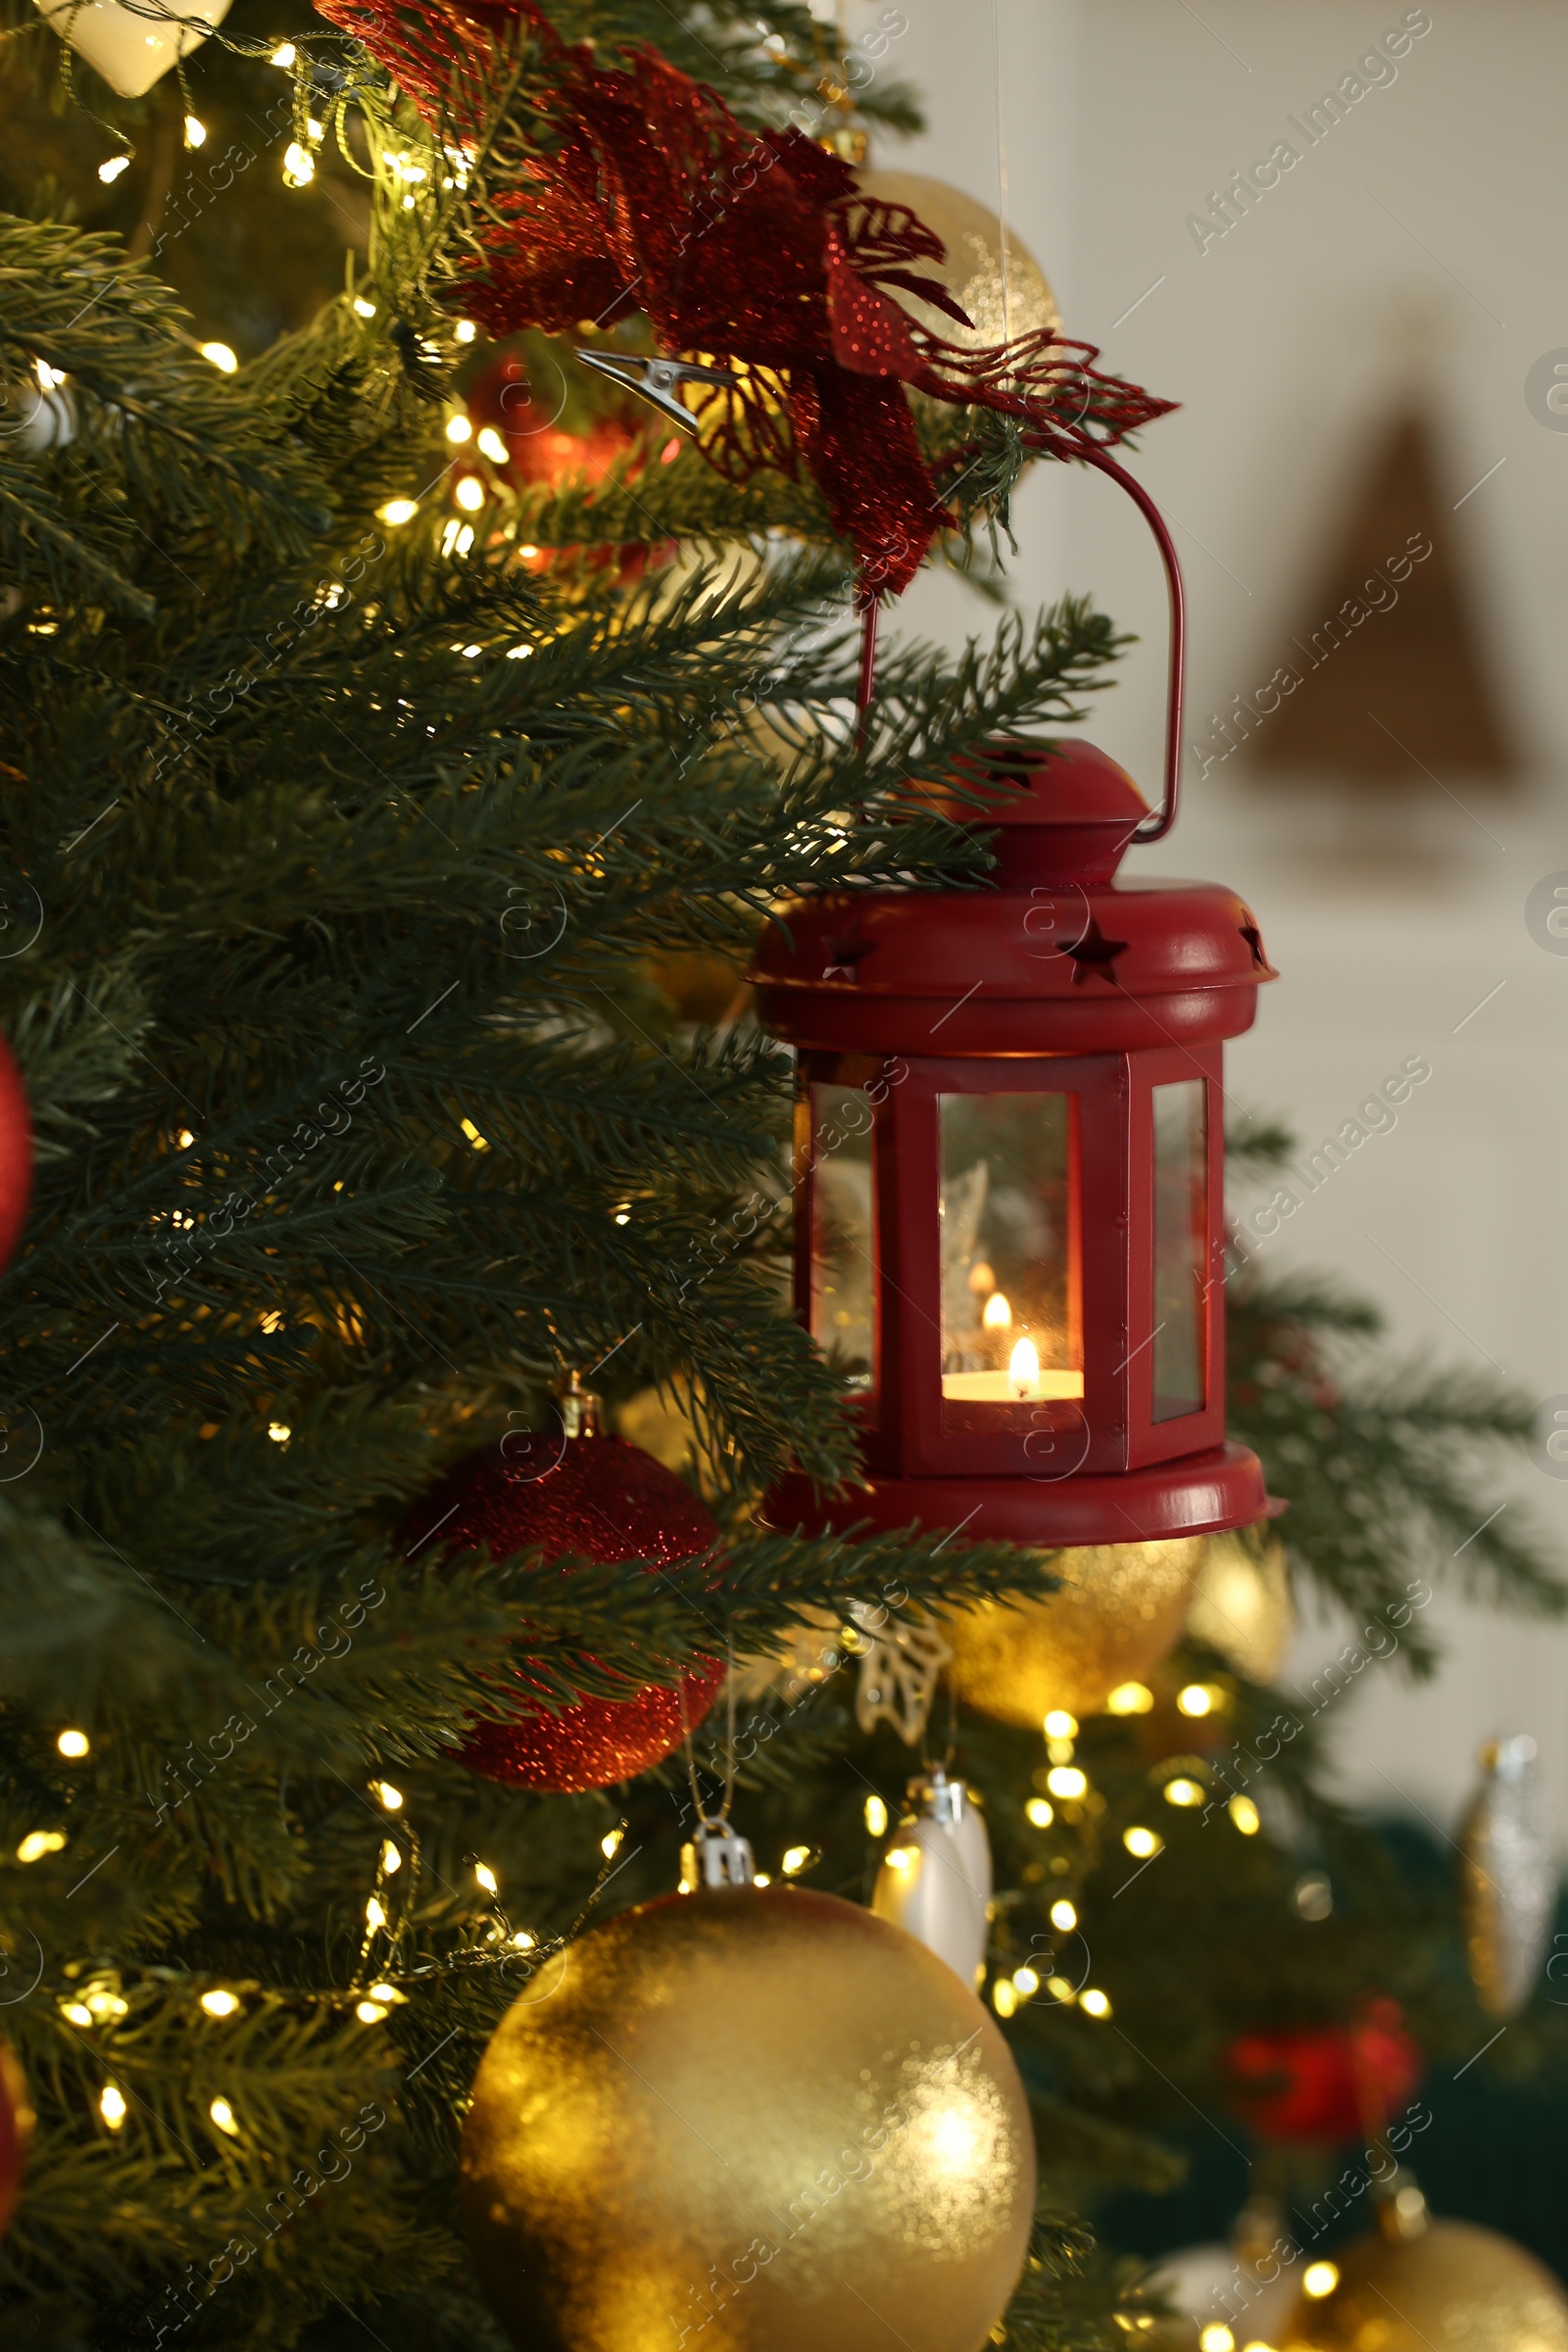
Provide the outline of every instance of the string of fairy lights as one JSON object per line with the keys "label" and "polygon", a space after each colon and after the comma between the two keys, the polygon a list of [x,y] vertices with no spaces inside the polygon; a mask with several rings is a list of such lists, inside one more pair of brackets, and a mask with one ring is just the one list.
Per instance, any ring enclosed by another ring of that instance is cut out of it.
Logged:
{"label": "string of fairy lights", "polygon": [[[547,1939],[514,1925],[502,1906],[499,1875],[481,1857],[465,1858],[483,1902],[481,1939],[445,1953],[420,1952],[414,1944],[414,1917],[423,1858],[418,1831],[407,1816],[405,1792],[390,1780],[375,1778],[366,1791],[384,1818],[371,1888],[363,1905],[363,1929],[349,1984],[333,1989],[276,1991],[253,1983],[206,1982],[160,1965],[145,1972],[162,1991],[180,1984],[189,1996],[194,2020],[220,2026],[242,2022],[258,2009],[348,2015],[367,2029],[376,2028],[409,2003],[413,1989],[438,1976],[539,1965],[577,1936],[609,1877],[624,1836],[624,1822],[598,1840],[603,1864],[577,1918],[560,1936]],[[111,2033],[133,2010],[125,1972],[79,1960],[65,1963],[53,1998],[55,2011],[74,2036]],[[128,2069],[105,2055],[93,2104],[102,2126],[117,2135],[131,2122],[138,2099]],[[30,1865],[67,1849],[70,1837],[61,1829],[26,1832],[14,1850],[19,1864]],[[227,2140],[245,2138],[245,2121],[233,2096],[221,2091],[207,2100],[207,2120]],[[69,1762],[84,1761],[94,1752],[88,1733],[69,1726],[53,1740],[57,1755]]]}
{"label": "string of fairy lights", "polygon": [[[403,1788],[377,1776],[365,1790],[381,1823],[370,1889],[364,1898],[356,1961],[345,1986],[314,1991],[275,1991],[257,1984],[184,1979],[194,2015],[208,2026],[241,2023],[260,2006],[350,2016],[367,2030],[381,2027],[423,1986],[458,1974],[525,1968],[529,1977],[577,1937],[618,1867],[628,1827],[625,1818],[597,1838],[599,1860],[590,1888],[570,1926],[549,1938],[514,1922],[504,1903],[497,1870],[477,1854],[463,1857],[481,1904],[476,1936],[440,1953],[420,1946],[416,1921],[426,1857]],[[1078,1755],[1079,1723],[1069,1712],[1054,1709],[1043,1722],[1047,1760],[1022,1810],[1031,1829],[1068,1826],[1104,1809]],[[66,1964],[52,1997],[61,2022],[75,2034],[107,2035],[132,2011],[123,1973],[77,1960]],[[1061,1970],[1025,1961],[993,1973],[988,1998],[1004,2020],[1040,1995],[1102,2024],[1114,2015],[1111,1997],[1101,1985],[1074,1982]],[[1152,1768],[1151,1785],[1179,1813],[1212,1804],[1214,1792],[1203,1760],[1190,1755]],[[106,2056],[94,2105],[102,2127],[117,2134],[131,2121],[135,2092],[125,2071]],[[903,1843],[883,1796],[872,1792],[862,1802],[864,1830],[873,1842],[894,1836],[882,1858],[894,1871],[915,1867],[917,1850]],[[1221,1685],[1193,1683],[1177,1693],[1177,1709],[1194,1722],[1226,1709],[1230,1696]],[[66,1849],[70,1838],[62,1828],[37,1828],[23,1836],[14,1852],[19,1865],[31,1865]],[[1134,1822],[1119,1833],[1124,1850],[1141,1867],[1164,1851],[1165,1838],[1147,1822]],[[233,2096],[220,2090],[207,2103],[208,2122],[226,2140],[244,2138],[245,2123]],[[1110,1694],[1106,1711],[1124,1717],[1149,1713],[1156,1702],[1148,1685],[1127,1682]],[[1063,1938],[1082,1933],[1081,1899],[1064,1890],[1048,1905],[1051,1928]],[[73,1725],[56,1734],[53,1746],[64,1763],[82,1763],[94,1753],[90,1734]],[[820,1858],[819,1848],[797,1841],[783,1850],[777,1873],[786,1882],[802,1878]],[[1223,1811],[1239,1835],[1254,1837],[1262,1826],[1256,1805],[1239,1792],[1226,1798]],[[161,1966],[148,1972],[164,1991],[179,1978]],[[754,1883],[766,1887],[773,1874],[758,1870]],[[1066,1873],[1069,1864],[1058,1854],[1050,1867]]]}

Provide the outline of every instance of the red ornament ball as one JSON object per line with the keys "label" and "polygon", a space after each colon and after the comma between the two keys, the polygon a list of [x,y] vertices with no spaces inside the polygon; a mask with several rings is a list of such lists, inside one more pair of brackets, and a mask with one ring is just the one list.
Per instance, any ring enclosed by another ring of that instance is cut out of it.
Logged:
{"label": "red ornament ball", "polygon": [[1227,2053],[1237,2108],[1252,2127],[1269,2137],[1336,2142],[1357,2138],[1398,2114],[1411,2098],[1424,2074],[1424,2053],[1404,2028],[1398,2004],[1379,1997],[1351,2025],[1268,2032],[1240,2036]]}
{"label": "red ornament ball", "polygon": [[[709,1549],[718,1533],[711,1516],[687,1487],[653,1457],[618,1438],[513,1437],[461,1462],[417,1506],[405,1531],[405,1547],[412,1557],[432,1540],[446,1555],[461,1555],[484,1544],[496,1559],[538,1545],[550,1560],[573,1553],[610,1565],[641,1559],[656,1569],[682,1563]],[[707,1715],[727,1669],[717,1661],[686,1672],[678,1685],[630,1688],[625,1699],[585,1697],[558,1711],[525,1698],[513,1721],[476,1723],[457,1753],[472,1770],[499,1782],[562,1793],[611,1786],[666,1758]],[[538,1689],[521,1665],[513,1672],[521,1692]]]}
{"label": "red ornament ball", "polygon": [[23,1230],[30,1193],[32,1169],[32,1137],[28,1103],[21,1073],[8,1048],[0,1040],[0,1266],[9,1260]]}
{"label": "red ornament ball", "polygon": [[25,2081],[9,2045],[0,2040],[0,2237],[9,2227],[19,2198],[26,2154],[35,2121]]}

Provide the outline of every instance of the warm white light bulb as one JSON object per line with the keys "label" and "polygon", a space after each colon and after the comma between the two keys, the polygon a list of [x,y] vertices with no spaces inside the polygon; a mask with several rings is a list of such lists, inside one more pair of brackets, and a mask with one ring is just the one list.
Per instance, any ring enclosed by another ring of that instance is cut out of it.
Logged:
{"label": "warm white light bulb", "polygon": [[811,1850],[808,1846],[797,1845],[788,1849],[783,1856],[781,1866],[784,1876],[797,1876],[806,1866],[811,1857]]}
{"label": "warm white light bulb", "polygon": [[887,1805],[879,1795],[874,1794],[867,1797],[864,1802],[863,1813],[866,1830],[872,1838],[879,1838],[885,1833],[888,1823]]}
{"label": "warm white light bulb", "polygon": [[61,1755],[69,1759],[79,1759],[88,1753],[90,1744],[87,1735],[76,1729],[66,1729],[59,1734],[56,1744]]}
{"label": "warm white light bulb", "polygon": [[494,1873],[488,1865],[480,1862],[474,1865],[474,1876],[479,1886],[489,1894],[494,1895],[498,1892],[498,1881]]}
{"label": "warm white light bulb", "polygon": [[475,475],[465,475],[459,479],[454,492],[458,505],[466,512],[474,513],[483,507],[485,495],[483,483]]}
{"label": "warm white light bulb", "polygon": [[1033,1342],[1026,1335],[1015,1344],[1009,1359],[1008,1376],[1015,1393],[1021,1396],[1031,1395],[1039,1387],[1040,1365],[1038,1350]]}
{"label": "warm white light bulb", "polygon": [[357,315],[364,318],[368,319],[375,316],[376,310],[375,304],[363,296],[355,296],[352,306]]}
{"label": "warm white light bulb", "polygon": [[119,2130],[123,2124],[127,2111],[126,2103],[118,2086],[113,2083],[106,2083],[101,2090],[99,2100],[99,2111],[104,2121],[111,2130]]}
{"label": "warm white light bulb", "polygon": [[985,1328],[995,1330],[1004,1330],[1010,1327],[1011,1316],[1010,1304],[1005,1295],[995,1290],[987,1299],[983,1310],[982,1321]]}
{"label": "warm white light bulb", "polygon": [[485,425],[477,435],[477,448],[495,464],[507,464],[510,459],[510,449],[501,435],[493,426]]}
{"label": "warm white light bulb", "polygon": [[231,373],[236,371],[239,364],[236,355],[230,346],[220,341],[209,341],[200,345],[200,355],[222,372]]}
{"label": "warm white light bulb", "polygon": [[463,443],[467,441],[472,433],[471,421],[466,414],[456,413],[448,417],[445,428],[447,438],[454,443]]}
{"label": "warm white light bulb", "polygon": [[206,125],[197,118],[192,115],[186,115],[184,122],[185,145],[192,150],[204,145],[208,135]]}
{"label": "warm white light bulb", "polygon": [[1053,1709],[1043,1718],[1043,1729],[1048,1739],[1071,1740],[1076,1739],[1080,1727],[1077,1718],[1065,1709]]}
{"label": "warm white light bulb", "polygon": [[373,1790],[382,1806],[387,1810],[395,1812],[402,1809],[404,1802],[403,1792],[390,1783],[382,1781],[371,1784]]}
{"label": "warm white light bulb", "polygon": [[270,56],[270,63],[276,68],[286,70],[292,67],[296,58],[296,49],[292,43],[284,42]]}
{"label": "warm white light bulb", "polygon": [[395,528],[409,522],[417,512],[417,502],[408,498],[393,498],[378,511],[378,518]]}
{"label": "warm white light bulb", "polygon": [[129,167],[131,156],[122,153],[106,160],[98,169],[98,175],[101,181],[107,184],[112,183]]}
{"label": "warm white light bulb", "polygon": [[313,156],[296,140],[287,147],[283,161],[283,178],[286,185],[296,188],[306,187],[315,176],[316,166]]}
{"label": "warm white light bulb", "polygon": [[214,2097],[210,2104],[209,2113],[214,2124],[221,2131],[231,2136],[238,2136],[239,2127],[230,2103],[223,2096]]}
{"label": "warm white light bulb", "polygon": [[222,1988],[213,1988],[200,1995],[200,2005],[207,2015],[216,2019],[225,2018],[233,2015],[240,2007],[240,2002],[232,1992]]}
{"label": "warm white light bulb", "polygon": [[1054,1927],[1060,1933],[1067,1934],[1075,1930],[1079,1921],[1075,1905],[1067,1898],[1060,1898],[1051,1906],[1050,1916]]}
{"label": "warm white light bulb", "polygon": [[477,331],[475,322],[466,318],[461,318],[456,322],[455,331],[456,339],[461,343],[468,343],[474,341]]}

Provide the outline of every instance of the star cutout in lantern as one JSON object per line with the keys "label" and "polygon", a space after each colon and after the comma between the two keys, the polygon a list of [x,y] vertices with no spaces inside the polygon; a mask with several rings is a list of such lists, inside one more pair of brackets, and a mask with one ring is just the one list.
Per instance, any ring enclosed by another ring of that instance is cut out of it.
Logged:
{"label": "star cutout in lantern", "polygon": [[858,964],[864,956],[873,952],[877,943],[854,938],[845,938],[826,942],[829,960],[823,966],[823,977],[842,976],[854,981],[858,980]]}
{"label": "star cutout in lantern", "polygon": [[1262,941],[1259,929],[1254,922],[1250,919],[1238,926],[1241,936],[1248,945],[1251,955],[1253,968],[1267,972],[1272,971]]}
{"label": "star cutout in lantern", "polygon": [[1130,943],[1107,938],[1102,932],[1097,918],[1092,917],[1087,930],[1076,944],[1063,952],[1074,961],[1073,986],[1082,985],[1094,972],[1114,986],[1120,984],[1112,967],[1116,958]]}

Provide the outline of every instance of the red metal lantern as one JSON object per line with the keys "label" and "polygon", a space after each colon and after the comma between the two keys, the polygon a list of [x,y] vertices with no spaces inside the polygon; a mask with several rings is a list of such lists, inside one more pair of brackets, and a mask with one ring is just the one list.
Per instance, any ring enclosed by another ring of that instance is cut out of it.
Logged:
{"label": "red metal lantern", "polygon": [[1273,977],[1251,913],[1219,885],[1116,878],[1128,842],[1158,837],[1174,817],[1180,716],[1180,583],[1162,531],[1173,595],[1172,691],[1164,813],[1156,820],[1125,770],[1089,744],[997,744],[976,778],[986,805],[946,804],[955,821],[993,834],[995,890],[856,892],[793,902],[764,932],[755,975],[762,1019],[799,1050],[796,1171],[796,1308],[858,1396],[869,1487],[825,1502],[802,1477],[775,1489],[769,1516],[782,1526],[901,1528],[913,1522],[1044,1547],[1129,1543],[1217,1531],[1256,1521],[1269,1507],[1257,1457],[1224,1439],[1223,1043],[1251,1025],[1259,982]]}

